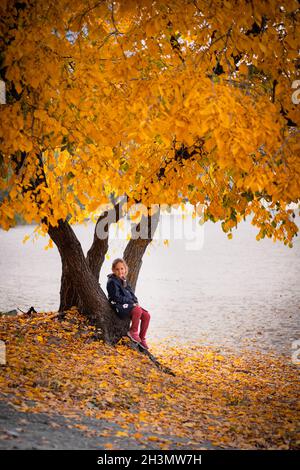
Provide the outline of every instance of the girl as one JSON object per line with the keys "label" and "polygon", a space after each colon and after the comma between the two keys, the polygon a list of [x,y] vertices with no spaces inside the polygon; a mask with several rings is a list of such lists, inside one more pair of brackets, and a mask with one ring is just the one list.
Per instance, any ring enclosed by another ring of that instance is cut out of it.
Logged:
{"label": "girl", "polygon": [[[124,318],[128,316],[131,318],[131,327],[127,334],[133,341],[141,344],[144,348],[149,349],[146,340],[146,334],[150,320],[150,315],[148,311],[144,309],[138,304],[138,300],[126,279],[128,272],[128,267],[124,259],[118,258],[112,262],[112,273],[108,275],[107,288],[109,301],[119,317]],[[138,331],[139,327],[140,322],[140,331]]]}

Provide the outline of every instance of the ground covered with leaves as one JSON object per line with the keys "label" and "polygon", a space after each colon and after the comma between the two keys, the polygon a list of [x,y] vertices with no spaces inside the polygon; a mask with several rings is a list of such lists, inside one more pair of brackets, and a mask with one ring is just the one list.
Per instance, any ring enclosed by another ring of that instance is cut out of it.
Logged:
{"label": "ground covered with leaves", "polygon": [[[251,352],[234,353],[210,347],[190,345],[177,347],[159,344],[151,345],[151,351],[163,364],[172,369],[176,376],[163,373],[144,355],[128,347],[127,341],[112,347],[94,339],[93,328],[74,310],[69,312],[63,321],[58,319],[54,312],[37,313],[32,316],[0,317],[0,339],[6,343],[6,365],[0,365],[1,400],[18,412],[33,413],[56,414],[72,420],[77,430],[97,436],[96,418],[112,426],[99,426],[98,435],[108,437],[102,447],[109,449],[115,448],[115,438],[124,439],[124,450],[128,437],[133,442],[140,443],[147,448],[173,449],[177,441],[185,444],[185,448],[201,449],[210,446],[219,448],[252,449],[300,449],[299,422],[299,368],[284,357]],[[93,429],[89,428],[88,418],[93,419]]]}

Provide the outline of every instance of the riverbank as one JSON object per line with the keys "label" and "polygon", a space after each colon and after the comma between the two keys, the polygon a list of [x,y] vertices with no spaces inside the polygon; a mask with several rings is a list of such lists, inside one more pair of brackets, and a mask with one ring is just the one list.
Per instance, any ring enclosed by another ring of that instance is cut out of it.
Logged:
{"label": "riverbank", "polygon": [[[112,347],[93,339],[93,331],[79,314],[73,311],[62,322],[55,319],[52,312],[40,312],[29,317],[0,317],[0,339],[6,343],[6,364],[0,367],[0,381],[4,411],[8,413],[8,421],[2,420],[2,446],[9,448],[26,445],[27,434],[29,446],[53,446],[61,431],[59,444],[64,447],[82,445],[116,449],[134,448],[187,449],[215,448],[228,449],[294,449],[299,447],[300,440],[297,434],[300,396],[299,383],[299,369],[282,357],[247,351],[241,355],[229,350],[225,352],[208,346],[188,344],[182,347],[156,346],[151,350],[162,364],[172,369],[176,376],[163,373],[145,356],[123,344]],[[19,419],[28,421],[24,431]],[[36,439],[44,437],[45,443]],[[7,429],[16,434],[7,434]],[[77,435],[78,430],[84,434]]]}

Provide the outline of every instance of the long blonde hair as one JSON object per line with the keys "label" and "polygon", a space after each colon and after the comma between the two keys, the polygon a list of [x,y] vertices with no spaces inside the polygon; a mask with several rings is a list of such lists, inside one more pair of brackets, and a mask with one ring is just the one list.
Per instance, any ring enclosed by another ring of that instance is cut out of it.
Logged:
{"label": "long blonde hair", "polygon": [[125,268],[125,274],[127,277],[128,271],[129,269],[127,264],[125,260],[122,258],[117,258],[113,260],[112,265],[112,270],[114,270],[114,269],[118,263],[122,262]]}

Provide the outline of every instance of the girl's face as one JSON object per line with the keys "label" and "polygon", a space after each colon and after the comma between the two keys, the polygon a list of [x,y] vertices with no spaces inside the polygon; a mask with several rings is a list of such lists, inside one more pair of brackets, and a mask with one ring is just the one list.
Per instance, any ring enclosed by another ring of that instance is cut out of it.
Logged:
{"label": "girl's face", "polygon": [[114,274],[120,278],[125,278],[126,274],[126,269],[124,264],[120,262],[114,267],[113,272]]}

